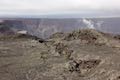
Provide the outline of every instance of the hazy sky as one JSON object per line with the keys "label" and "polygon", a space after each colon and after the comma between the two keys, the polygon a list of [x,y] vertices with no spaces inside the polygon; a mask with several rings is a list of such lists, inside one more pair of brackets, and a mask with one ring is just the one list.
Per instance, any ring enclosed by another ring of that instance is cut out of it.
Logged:
{"label": "hazy sky", "polygon": [[120,12],[120,0],[0,0],[0,15],[48,15],[53,14],[51,15],[56,14],[56,15],[59,14],[85,14],[89,15],[90,14],[94,14],[98,15],[96,14],[108,15],[119,16]]}

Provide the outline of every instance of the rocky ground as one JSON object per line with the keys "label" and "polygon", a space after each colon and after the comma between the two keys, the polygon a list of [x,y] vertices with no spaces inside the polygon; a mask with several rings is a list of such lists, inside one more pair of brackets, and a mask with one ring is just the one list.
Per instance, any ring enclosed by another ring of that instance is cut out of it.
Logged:
{"label": "rocky ground", "polygon": [[120,80],[120,37],[119,35],[115,35],[107,34],[94,30],[85,29],[85,30],[74,31],[74,32],[63,34],[65,33],[57,33],[53,35],[48,39],[46,40],[42,40],[38,38],[32,36],[24,35],[0,36],[0,80]]}

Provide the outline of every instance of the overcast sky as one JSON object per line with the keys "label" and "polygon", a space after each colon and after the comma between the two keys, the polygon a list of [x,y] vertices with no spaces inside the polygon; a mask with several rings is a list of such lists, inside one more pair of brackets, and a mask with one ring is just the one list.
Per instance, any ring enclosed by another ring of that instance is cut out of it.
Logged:
{"label": "overcast sky", "polygon": [[63,14],[61,15],[68,14],[85,14],[87,15],[92,14],[96,14],[96,15],[98,14],[102,16],[103,15],[108,15],[119,16],[120,12],[120,0],[0,0],[0,15],[54,15]]}

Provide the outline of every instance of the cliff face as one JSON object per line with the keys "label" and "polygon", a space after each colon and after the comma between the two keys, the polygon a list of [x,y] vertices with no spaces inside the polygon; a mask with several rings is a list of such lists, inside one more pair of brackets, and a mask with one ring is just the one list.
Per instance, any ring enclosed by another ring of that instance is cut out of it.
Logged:
{"label": "cliff face", "polygon": [[14,31],[8,26],[4,24],[0,24],[0,34],[7,34],[5,35],[10,34],[14,34]]}
{"label": "cliff face", "polygon": [[116,33],[120,33],[119,30],[120,32],[120,18],[92,18],[94,19],[90,18],[85,18],[87,19],[6,19],[5,18],[4,23],[7,25],[15,31],[20,30],[27,30],[29,34],[44,38],[48,38],[51,35],[57,32],[70,32],[74,30],[77,30],[83,28],[89,28],[99,30],[105,32]]}

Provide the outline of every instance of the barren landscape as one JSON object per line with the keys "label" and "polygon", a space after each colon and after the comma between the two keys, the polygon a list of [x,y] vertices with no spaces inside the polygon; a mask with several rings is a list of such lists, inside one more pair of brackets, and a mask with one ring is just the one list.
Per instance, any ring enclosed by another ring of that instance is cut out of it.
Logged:
{"label": "barren landscape", "polygon": [[54,34],[49,38],[44,40],[44,39],[37,38],[37,37],[25,34],[4,35],[0,36],[0,80],[120,80],[120,35],[116,35],[105,33],[92,29],[83,29],[75,31],[68,33],[59,33],[59,32]]}
{"label": "barren landscape", "polygon": [[120,80],[120,0],[0,0],[0,80]]}

